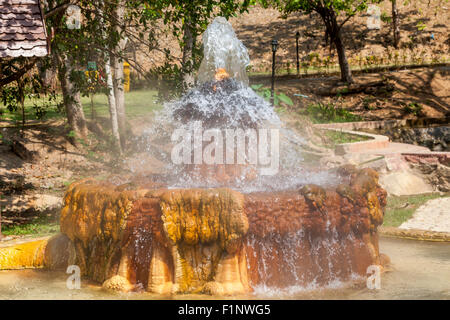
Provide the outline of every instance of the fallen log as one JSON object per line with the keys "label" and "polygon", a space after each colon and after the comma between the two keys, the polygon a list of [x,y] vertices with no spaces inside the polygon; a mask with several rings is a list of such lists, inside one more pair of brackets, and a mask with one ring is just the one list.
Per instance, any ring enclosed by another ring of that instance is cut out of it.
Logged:
{"label": "fallen log", "polygon": [[33,151],[30,151],[23,143],[18,140],[13,140],[12,143],[12,151],[23,160],[32,162],[36,160],[37,152]]}
{"label": "fallen log", "polygon": [[394,89],[393,85],[389,84],[387,80],[378,80],[380,81],[375,81],[364,83],[354,83],[349,85],[328,87],[329,88],[319,89],[317,92],[318,95],[325,96],[348,95],[351,94],[363,93],[362,92],[370,94],[374,93],[383,89],[387,91],[391,91]]}

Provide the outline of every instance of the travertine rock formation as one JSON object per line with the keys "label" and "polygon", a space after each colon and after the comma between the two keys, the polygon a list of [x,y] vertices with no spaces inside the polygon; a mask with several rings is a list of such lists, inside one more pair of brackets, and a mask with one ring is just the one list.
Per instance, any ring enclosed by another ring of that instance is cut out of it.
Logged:
{"label": "travertine rock formation", "polygon": [[248,291],[245,257],[243,250],[242,240],[248,229],[248,221],[243,209],[244,199],[243,195],[229,189],[150,190],[142,189],[135,191],[124,190],[90,180],[84,180],[70,186],[65,197],[65,206],[61,214],[61,231],[67,235],[73,243],[82,272],[91,279],[103,282],[105,287],[110,289],[119,288],[126,289],[139,284],[151,291],[159,293],[198,292],[207,292],[215,294],[227,294],[240,293]]}
{"label": "travertine rock formation", "polygon": [[[102,283],[106,289],[125,291],[140,289],[162,294],[183,293],[207,293],[221,295],[244,293],[259,285],[281,288],[294,285],[326,284],[336,280],[346,281],[355,275],[364,276],[369,265],[382,263],[378,247],[377,226],[382,223],[386,194],[379,186],[377,173],[370,169],[356,170],[352,167],[343,167],[339,172],[343,177],[343,184],[327,189],[314,185],[307,185],[295,190],[271,193],[267,192],[244,194],[228,189],[173,189],[153,188],[151,183],[145,188],[135,184],[118,186],[89,179],[73,183],[67,190],[61,215],[61,235],[44,242],[26,246],[29,253],[13,259],[11,250],[0,249],[0,269],[19,261],[23,267],[40,267],[57,268],[72,264],[79,265],[84,276]],[[10,254],[10,259],[2,258]]]}
{"label": "travertine rock formation", "polygon": [[381,264],[378,246],[377,226],[382,223],[383,209],[386,204],[386,193],[377,184],[378,175],[371,168],[358,171],[351,168],[343,168],[342,173],[349,178],[350,184],[342,184],[333,189],[327,190],[315,185],[304,186],[299,191],[290,191],[275,193],[255,193],[246,196],[245,211],[249,220],[249,229],[245,245],[250,273],[249,280],[251,286],[262,285],[277,287],[300,285],[306,286],[313,283],[319,285],[328,284],[335,280],[345,281],[355,275],[364,276],[369,265]]}

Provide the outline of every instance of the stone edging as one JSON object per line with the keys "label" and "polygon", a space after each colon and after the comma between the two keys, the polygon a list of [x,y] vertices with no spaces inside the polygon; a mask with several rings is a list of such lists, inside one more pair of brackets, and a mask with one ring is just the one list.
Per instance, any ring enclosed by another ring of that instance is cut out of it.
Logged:
{"label": "stone edging", "polygon": [[333,123],[315,124],[316,127],[326,129],[335,129],[350,130],[373,129],[391,128],[398,127],[404,127],[407,123],[407,119],[393,119],[389,120],[367,121],[341,122],[343,123]]}
{"label": "stone edging", "polygon": [[402,153],[403,158],[407,161],[411,163],[423,164],[430,163],[440,163],[446,165],[450,164],[450,152],[431,152],[429,153]]}
{"label": "stone edging", "polygon": [[[404,127],[410,127],[412,119],[389,119],[387,120],[363,121],[345,122],[339,123],[335,123],[315,124],[314,126],[325,129],[333,129],[354,130],[362,130],[367,129],[371,130],[378,129],[386,129]],[[431,119],[430,117],[426,119]]]}
{"label": "stone edging", "polygon": [[426,230],[410,229],[402,229],[395,227],[380,226],[378,229],[379,234],[385,236],[400,238],[418,240],[440,242],[450,242],[450,233],[444,232],[438,232]]}
{"label": "stone edging", "polygon": [[373,150],[380,149],[388,147],[389,143],[389,137],[381,135],[368,133],[365,132],[353,131],[351,127],[341,126],[339,125],[353,124],[351,123],[335,123],[331,124],[317,124],[313,126],[319,129],[332,130],[349,134],[363,137],[367,137],[371,138],[370,140],[338,144],[335,147],[335,151],[337,155],[343,155],[347,153],[360,152],[364,150]]}
{"label": "stone edging", "polygon": [[[318,129],[331,130],[364,137],[370,137],[370,140],[350,143],[336,144],[335,151],[337,155],[343,155],[347,153],[357,153],[366,150],[375,150],[389,147],[390,139],[388,136],[363,132],[354,130],[368,129],[372,129],[403,126],[407,123],[408,119],[403,119],[401,120],[391,120],[369,121],[350,122],[338,123],[314,124],[313,126]],[[450,158],[450,152],[444,152],[425,151],[423,152],[401,152],[401,153],[406,161],[411,162],[410,158],[418,157],[422,158],[435,158],[440,162],[448,162]]]}

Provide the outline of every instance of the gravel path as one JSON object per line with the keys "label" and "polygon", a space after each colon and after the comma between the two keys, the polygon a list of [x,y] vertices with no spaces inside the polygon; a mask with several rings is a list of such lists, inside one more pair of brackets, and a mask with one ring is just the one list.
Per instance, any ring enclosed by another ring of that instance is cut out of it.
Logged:
{"label": "gravel path", "polygon": [[423,205],[418,208],[414,214],[412,218],[402,224],[399,228],[404,229],[414,229],[427,230],[441,232],[450,232],[450,196],[445,198],[441,198],[430,200]]}

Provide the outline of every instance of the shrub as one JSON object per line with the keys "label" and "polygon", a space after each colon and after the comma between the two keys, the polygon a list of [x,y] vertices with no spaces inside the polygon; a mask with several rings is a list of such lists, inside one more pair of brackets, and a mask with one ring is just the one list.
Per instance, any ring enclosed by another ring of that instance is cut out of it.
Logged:
{"label": "shrub", "polygon": [[403,109],[406,113],[415,115],[416,116],[417,116],[421,113],[422,109],[422,105],[418,103],[414,102],[413,102],[406,105],[403,108]]}
{"label": "shrub", "polygon": [[[262,84],[256,84],[251,86],[251,87],[255,92],[266,100],[270,102],[271,94],[271,89],[263,86]],[[286,95],[287,94],[274,92],[274,106],[278,107],[281,103],[283,103],[289,106],[293,106],[293,101]]]}
{"label": "shrub", "polygon": [[304,111],[305,114],[310,117],[312,122],[317,123],[343,122],[349,122],[358,121],[362,118],[353,114],[347,110],[342,108],[335,107],[332,103],[326,103],[319,102],[308,105]]}

